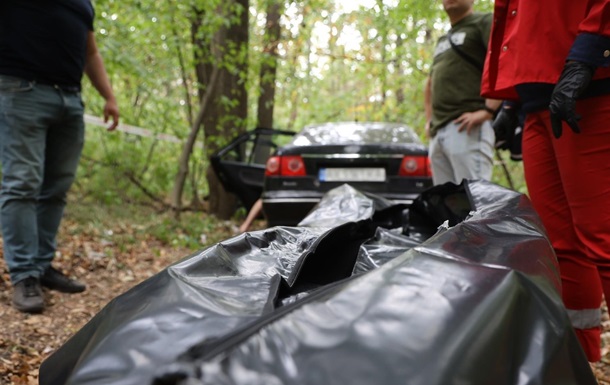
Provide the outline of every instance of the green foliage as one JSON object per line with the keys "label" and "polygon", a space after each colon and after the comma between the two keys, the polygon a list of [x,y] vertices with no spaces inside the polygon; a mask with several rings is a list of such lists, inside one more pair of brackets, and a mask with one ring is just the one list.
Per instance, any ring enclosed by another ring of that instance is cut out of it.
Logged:
{"label": "green foliage", "polygon": [[[527,187],[525,183],[523,171],[523,162],[510,160],[508,151],[500,151],[500,154],[496,153],[495,164],[492,177],[492,182],[507,187],[511,187],[511,182],[514,190],[527,195]],[[506,177],[508,173],[509,178]]]}
{"label": "green foliage", "polygon": [[[187,213],[182,215],[179,221],[169,216],[165,216],[149,225],[146,230],[150,235],[167,244],[177,247],[185,247],[195,250],[202,247],[219,242],[233,235],[226,230],[231,225],[226,222],[220,221],[212,216],[203,216],[197,213]],[[223,238],[218,236],[222,234]],[[221,230],[219,235],[219,227]]]}
{"label": "green foliage", "polygon": [[[189,49],[190,25],[186,16],[191,9],[180,3],[140,1],[130,4],[112,0],[97,1],[96,8],[96,37],[121,110],[121,122],[149,129],[154,134],[167,134],[185,139],[190,129],[189,110],[197,100],[192,78],[193,59]],[[118,132],[108,133],[98,127],[90,126],[78,181],[83,193],[93,194],[97,199],[108,201],[119,200],[146,200],[144,192],[133,181],[142,186],[161,199],[165,198],[170,190],[177,170],[177,156],[182,148],[180,144],[163,142]],[[103,102],[88,81],[84,81],[84,98],[90,114],[100,116],[103,109]]]}
{"label": "green foliage", "polygon": [[84,200],[74,200],[69,203],[66,213],[66,217],[70,222],[69,231],[73,234],[92,234],[112,242],[120,249],[126,249],[137,241],[148,238],[152,242],[160,242],[165,245],[196,250],[206,247],[227,239],[233,236],[238,223],[234,221],[220,221],[212,216],[208,216],[195,212],[184,212],[179,222],[168,212],[161,213],[151,207],[138,204],[107,202],[102,205],[90,197]]}
{"label": "green foliage", "polygon": [[[103,202],[140,201],[145,199],[144,190],[157,197],[165,198],[168,188],[172,185],[175,172],[175,162],[159,161],[163,159],[173,159],[180,148],[179,144],[166,142],[119,132],[109,133],[99,127],[90,127],[87,133],[83,158],[81,162],[75,190],[80,196],[91,196]],[[133,183],[136,181],[143,185],[140,187]],[[201,194],[204,186],[201,186]]]}
{"label": "green foliage", "polygon": [[[430,67],[435,41],[448,26],[440,1],[409,0],[365,2],[373,6],[359,6],[357,1],[300,0],[283,2],[282,30],[276,83],[275,128],[298,130],[305,125],[325,121],[356,120],[406,121],[424,137],[423,86]],[[248,60],[248,72],[238,73],[248,90],[248,116],[245,122],[225,113],[220,123],[230,127],[254,127],[259,88],[259,70],[268,57],[265,53],[264,40],[267,5],[274,0],[250,0],[250,42],[247,49],[229,44],[221,48],[228,54],[222,63],[212,63],[218,56],[194,48],[193,40],[210,41],[218,30],[237,22],[243,9],[234,1],[208,0],[192,0],[181,2],[145,0],[130,2],[115,0],[96,0],[96,27],[98,44],[120,105],[122,122],[151,130],[153,134],[170,134],[185,141],[190,131],[192,120],[199,107],[198,89],[207,86],[196,82],[196,56],[206,65],[212,64],[238,71],[240,61]],[[100,202],[167,200],[176,176],[182,145],[119,132],[107,133],[101,127],[90,126],[76,188],[80,196],[89,196]],[[204,176],[210,154],[207,150],[226,144],[232,137],[222,136],[205,138],[201,137],[189,164],[193,176],[185,190],[185,200],[203,196],[208,192]],[[104,103],[88,82],[84,80],[84,98],[89,114],[100,116]],[[518,163],[511,171],[519,190],[525,190]],[[222,110],[230,111],[236,107],[237,100],[229,96],[222,99]],[[479,11],[491,11],[493,0],[478,0],[475,6]],[[502,169],[499,165],[494,172],[494,181],[507,186]],[[199,28],[193,29],[196,20]]]}

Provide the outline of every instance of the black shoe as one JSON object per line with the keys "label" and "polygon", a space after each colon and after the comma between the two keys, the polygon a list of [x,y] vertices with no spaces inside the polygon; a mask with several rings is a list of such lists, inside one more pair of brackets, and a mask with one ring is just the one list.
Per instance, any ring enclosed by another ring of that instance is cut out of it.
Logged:
{"label": "black shoe", "polygon": [[49,267],[41,277],[40,282],[44,287],[66,293],[77,293],[85,291],[86,287],[83,283],[69,278],[59,271],[53,268],[54,267]]}
{"label": "black shoe", "polygon": [[44,301],[40,284],[38,278],[33,277],[29,277],[14,284],[13,300],[13,304],[16,309],[22,312],[31,313],[39,313],[43,311],[44,307]]}

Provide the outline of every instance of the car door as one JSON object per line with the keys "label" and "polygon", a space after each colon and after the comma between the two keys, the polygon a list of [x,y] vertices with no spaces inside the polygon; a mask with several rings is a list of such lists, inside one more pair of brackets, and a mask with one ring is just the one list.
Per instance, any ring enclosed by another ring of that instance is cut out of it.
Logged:
{"label": "car door", "polygon": [[291,131],[257,128],[238,136],[226,146],[211,156],[212,167],[227,192],[235,193],[246,209],[249,210],[262,193],[266,161],[275,151],[278,146],[288,141],[295,133]]}

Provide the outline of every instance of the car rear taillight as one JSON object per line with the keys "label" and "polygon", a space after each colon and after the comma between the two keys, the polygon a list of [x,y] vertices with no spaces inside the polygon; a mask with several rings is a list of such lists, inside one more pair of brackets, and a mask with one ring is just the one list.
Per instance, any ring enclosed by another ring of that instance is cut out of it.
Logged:
{"label": "car rear taillight", "polygon": [[400,166],[399,172],[399,176],[420,176],[431,177],[431,168],[429,158],[426,156],[404,156]]}
{"label": "car rear taillight", "polygon": [[301,156],[281,156],[281,165],[280,174],[283,176],[305,176],[306,174],[305,165]]}
{"label": "car rear taillight", "polygon": [[275,156],[271,157],[267,160],[266,165],[265,174],[266,176],[279,175],[280,167],[280,157],[278,156]]}
{"label": "car rear taillight", "polygon": [[301,156],[274,156],[269,158],[266,164],[266,168],[265,173],[266,176],[305,176],[306,172],[305,165]]}

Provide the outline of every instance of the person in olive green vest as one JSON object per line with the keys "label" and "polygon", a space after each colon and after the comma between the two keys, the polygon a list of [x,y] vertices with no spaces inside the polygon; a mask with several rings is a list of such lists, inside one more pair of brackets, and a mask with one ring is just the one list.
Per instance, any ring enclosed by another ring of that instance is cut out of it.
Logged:
{"label": "person in olive green vest", "polygon": [[425,87],[425,96],[426,132],[430,139],[430,155],[433,177],[433,181],[435,185],[451,182],[458,184],[464,179],[491,179],[492,173],[495,136],[491,123],[495,112],[502,101],[486,100],[480,96],[480,86],[492,21],[492,14],[474,12],[473,8],[474,0],[443,0],[443,5],[451,24],[451,28],[447,34],[440,38],[435,48],[432,68]]}

